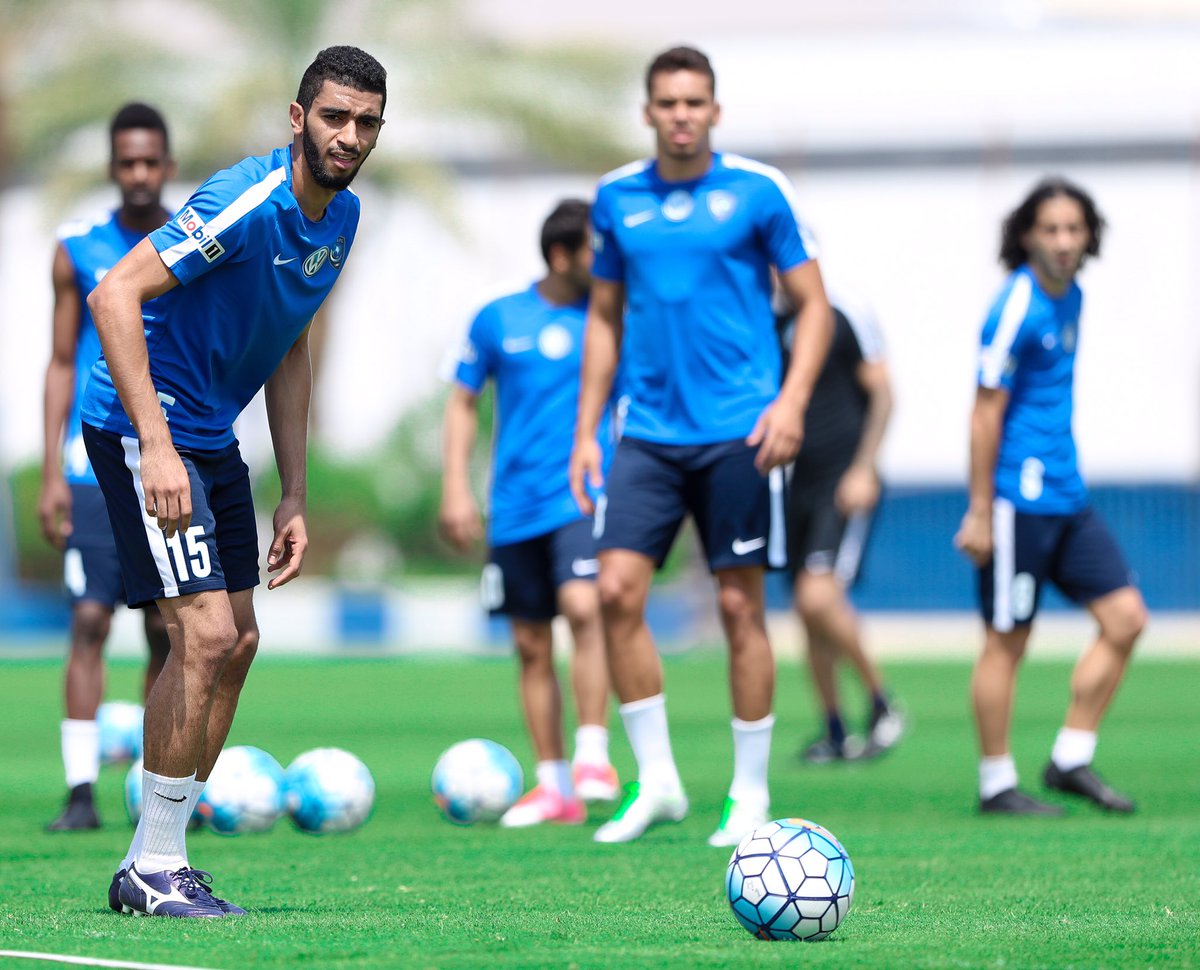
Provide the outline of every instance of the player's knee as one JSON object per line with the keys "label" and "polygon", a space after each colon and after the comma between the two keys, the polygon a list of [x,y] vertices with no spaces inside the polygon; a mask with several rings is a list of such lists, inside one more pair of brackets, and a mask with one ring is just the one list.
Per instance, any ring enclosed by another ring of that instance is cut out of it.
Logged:
{"label": "player's knee", "polygon": [[823,622],[836,603],[838,592],[831,582],[824,581],[829,577],[806,575],[798,579],[796,586],[795,601],[797,610],[806,624],[823,626]]}
{"label": "player's knee", "polygon": [[552,664],[552,639],[548,625],[546,629],[522,625],[514,629],[514,642],[520,663],[526,669],[548,666]]}
{"label": "player's knee", "polygon": [[230,658],[230,662],[243,667],[248,668],[256,655],[259,643],[260,636],[258,628],[255,626],[239,632],[233,651]]}
{"label": "player's knee", "polygon": [[1140,596],[1135,594],[1131,596],[1109,615],[1102,624],[1102,636],[1119,650],[1127,654],[1131,652],[1137,640],[1143,632],[1148,622],[1148,612]]}
{"label": "player's knee", "polygon": [[99,652],[110,634],[112,615],[110,611],[96,602],[78,603],[74,611],[72,626],[72,652]]}
{"label": "player's knee", "polygon": [[756,597],[739,584],[725,583],[720,586],[718,597],[719,609],[726,622],[738,623],[752,621],[761,615],[761,605]]}
{"label": "player's knee", "polygon": [[626,615],[637,610],[638,602],[638,592],[633,583],[611,571],[602,570],[597,585],[601,612],[607,618],[614,618]]}

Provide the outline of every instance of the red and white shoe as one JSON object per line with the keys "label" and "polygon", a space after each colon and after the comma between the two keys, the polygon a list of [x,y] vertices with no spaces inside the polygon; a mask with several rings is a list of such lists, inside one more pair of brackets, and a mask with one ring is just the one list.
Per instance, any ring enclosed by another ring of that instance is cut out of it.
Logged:
{"label": "red and white shoe", "polygon": [[609,763],[598,764],[580,763],[573,766],[573,782],[577,796],[585,802],[614,802],[620,794],[618,775],[614,767]]}
{"label": "red and white shoe", "polygon": [[582,800],[577,797],[565,798],[559,793],[537,785],[520,798],[501,818],[499,824],[503,827],[517,828],[528,827],[548,822],[571,825],[580,824],[586,820],[586,809]]}

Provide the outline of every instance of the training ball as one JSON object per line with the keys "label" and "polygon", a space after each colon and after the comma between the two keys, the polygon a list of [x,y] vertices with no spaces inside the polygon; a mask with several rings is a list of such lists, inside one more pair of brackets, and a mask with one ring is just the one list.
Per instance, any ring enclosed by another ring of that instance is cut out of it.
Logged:
{"label": "training ball", "polygon": [[315,834],[348,831],[364,823],[370,814],[374,803],[375,783],[366,765],[351,753],[337,748],[317,748],[299,755],[289,766],[285,774],[285,797],[287,809],[293,821],[301,830]]}
{"label": "training ball", "polygon": [[99,729],[100,759],[103,764],[116,764],[136,760],[141,754],[142,746],[144,709],[140,705],[125,701],[104,702],[98,707],[96,718]]}
{"label": "training ball", "polygon": [[[142,811],[143,789],[143,758],[139,757],[131,766],[127,772],[124,784],[124,801],[129,819],[136,827]],[[199,816],[194,810],[188,825],[197,827],[201,821]]]}
{"label": "training ball", "polygon": [[431,783],[434,798],[446,819],[459,824],[469,824],[479,821],[497,821],[520,796],[523,788],[523,773],[517,760],[507,748],[495,742],[484,739],[470,739],[455,744],[440,756],[433,771]]}
{"label": "training ball", "polygon": [[805,819],[791,818],[769,822],[746,836],[733,853],[726,872],[726,894],[734,915],[746,930],[762,939],[817,941],[825,939],[844,919],[852,903],[855,880],[853,866],[843,846],[827,829]]}
{"label": "training ball", "polygon": [[285,810],[283,769],[271,755],[259,748],[246,745],[227,747],[219,754],[194,812],[208,828],[222,835],[269,831]]}

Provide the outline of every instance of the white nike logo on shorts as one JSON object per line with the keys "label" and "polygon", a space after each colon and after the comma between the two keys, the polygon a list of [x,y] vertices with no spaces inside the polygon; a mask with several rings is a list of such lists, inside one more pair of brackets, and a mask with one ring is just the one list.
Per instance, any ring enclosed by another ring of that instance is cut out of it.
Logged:
{"label": "white nike logo on shorts", "polygon": [[572,571],[574,575],[582,577],[596,575],[599,570],[599,563],[597,558],[589,559],[575,558],[572,563]]}
{"label": "white nike logo on shorts", "polygon": [[747,540],[735,539],[731,545],[732,550],[735,555],[741,556],[762,548],[766,545],[767,540],[765,536],[761,536],[756,538]]}

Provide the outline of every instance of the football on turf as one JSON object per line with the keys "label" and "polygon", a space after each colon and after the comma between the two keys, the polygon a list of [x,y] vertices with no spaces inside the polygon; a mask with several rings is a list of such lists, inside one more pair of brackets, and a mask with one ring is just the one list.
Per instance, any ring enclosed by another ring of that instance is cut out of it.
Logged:
{"label": "football on turf", "polygon": [[337,748],[317,748],[301,754],[290,764],[285,773],[285,797],[287,810],[295,824],[302,830],[314,834],[349,831],[361,825],[370,815],[374,803],[375,785],[372,775],[365,764],[351,753]]}
{"label": "football on turf", "polygon": [[443,753],[434,767],[431,783],[434,798],[446,819],[459,824],[498,820],[521,795],[524,777],[520,765],[508,749],[493,741],[475,738],[456,743]]}
{"label": "football on turf", "polygon": [[259,748],[245,745],[224,748],[218,757],[194,811],[208,828],[223,835],[269,831],[284,811],[284,770],[271,755]]}
{"label": "football on turf", "polygon": [[734,915],[744,928],[761,939],[816,941],[825,939],[844,919],[852,903],[855,880],[853,866],[843,846],[827,829],[803,819],[792,818],[772,821],[750,833],[734,851],[726,871],[726,894]]}
{"label": "football on turf", "polygon": [[109,701],[101,704],[97,710],[96,720],[99,728],[100,756],[102,764],[117,764],[135,760],[141,755],[144,711],[141,705],[125,701]]}

